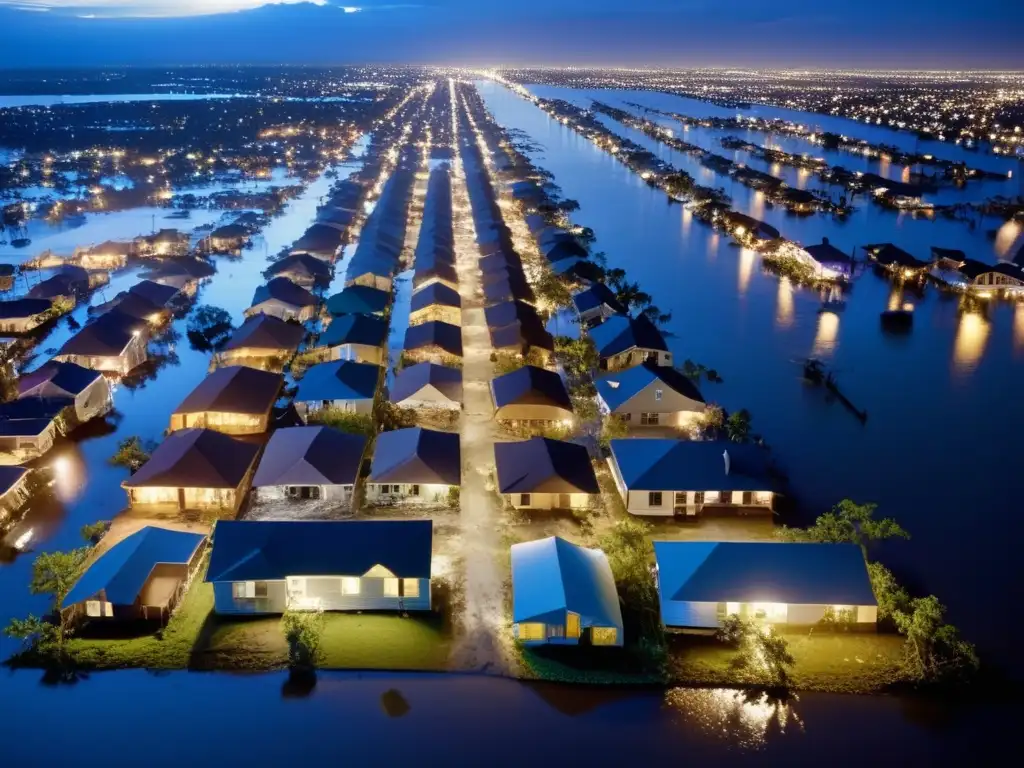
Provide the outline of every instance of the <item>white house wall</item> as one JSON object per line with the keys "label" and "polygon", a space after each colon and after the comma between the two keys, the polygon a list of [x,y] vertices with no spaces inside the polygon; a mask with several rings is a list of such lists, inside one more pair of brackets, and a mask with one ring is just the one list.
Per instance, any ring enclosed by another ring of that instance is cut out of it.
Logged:
{"label": "white house wall", "polygon": [[383,360],[383,348],[360,344],[351,343],[329,347],[327,360],[334,361],[341,360],[380,365]]}
{"label": "white house wall", "polygon": [[[290,607],[297,609],[318,607],[328,611],[388,610],[425,611],[431,610],[430,579],[417,579],[419,597],[393,597],[384,595],[384,578],[359,578],[360,587],[358,595],[342,595],[337,587],[342,576],[326,577],[291,577],[287,580],[266,581],[267,598],[236,599],[234,595],[233,582],[214,582],[215,611],[220,614],[254,615],[261,614],[281,614]],[[302,589],[306,595],[305,601],[297,600],[288,582],[301,579]]]}
{"label": "white house wall", "polygon": [[[560,505],[560,497],[564,494],[546,493],[529,493],[529,504],[522,504],[522,494],[518,493],[505,494],[506,499],[515,509],[532,509],[539,510],[560,509],[565,508]],[[593,497],[589,494],[581,493],[566,494],[569,498],[569,509],[584,509],[588,508]]]}

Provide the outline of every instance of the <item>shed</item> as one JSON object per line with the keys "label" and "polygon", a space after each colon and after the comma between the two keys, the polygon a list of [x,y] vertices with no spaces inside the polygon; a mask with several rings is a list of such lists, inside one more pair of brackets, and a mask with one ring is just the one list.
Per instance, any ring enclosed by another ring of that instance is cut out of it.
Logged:
{"label": "shed", "polygon": [[182,402],[170,416],[170,431],[193,428],[207,428],[230,434],[254,434],[266,432],[269,427],[271,411],[284,383],[282,375],[245,366],[228,366],[219,368],[208,375]]}
{"label": "shed", "polygon": [[622,315],[614,315],[588,330],[589,334],[599,354],[601,369],[619,370],[640,364],[647,361],[663,366],[671,366],[672,356],[662,333],[644,314],[634,318]]}
{"label": "shed", "polygon": [[573,294],[573,302],[582,323],[588,323],[602,320],[617,314],[626,315],[628,310],[617,298],[615,294],[605,283],[597,282],[586,289]]}

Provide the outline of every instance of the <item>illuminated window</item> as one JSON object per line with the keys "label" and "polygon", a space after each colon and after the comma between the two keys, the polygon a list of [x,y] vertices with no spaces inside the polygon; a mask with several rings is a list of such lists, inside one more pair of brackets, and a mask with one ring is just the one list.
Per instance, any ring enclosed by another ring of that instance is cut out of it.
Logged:
{"label": "illuminated window", "polygon": [[611,627],[593,627],[591,630],[591,643],[596,646],[601,645],[616,645],[618,638],[618,632],[617,628]]}
{"label": "illuminated window", "polygon": [[361,582],[360,578],[356,577],[344,577],[341,579],[342,591],[342,595],[360,595]]}
{"label": "illuminated window", "polygon": [[399,597],[399,580],[396,578],[386,578],[383,580],[384,596],[391,597]]}
{"label": "illuminated window", "polygon": [[234,582],[232,585],[232,593],[234,599],[248,599],[255,598],[255,582],[249,581],[243,582]]}
{"label": "illuminated window", "polygon": [[726,615],[740,615],[740,604],[737,602],[726,602]]}
{"label": "illuminated window", "polygon": [[402,579],[402,589],[405,597],[418,598],[420,595],[420,589],[419,580],[415,579]]}
{"label": "illuminated window", "polygon": [[97,617],[101,616],[101,601],[91,600],[86,602],[86,615],[90,617]]}
{"label": "illuminated window", "polygon": [[658,425],[660,421],[660,414],[653,412],[641,412],[641,426],[647,426]]}
{"label": "illuminated window", "polygon": [[517,624],[518,630],[518,639],[522,641],[543,640],[546,638],[546,627],[543,623],[531,622],[525,622]]}

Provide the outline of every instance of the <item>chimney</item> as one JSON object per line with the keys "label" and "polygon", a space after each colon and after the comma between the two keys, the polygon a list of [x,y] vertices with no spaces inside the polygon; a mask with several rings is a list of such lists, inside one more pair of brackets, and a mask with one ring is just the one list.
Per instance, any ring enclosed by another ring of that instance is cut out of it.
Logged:
{"label": "chimney", "polygon": [[829,238],[827,237],[823,237],[822,240],[822,244],[824,245],[828,245],[829,243]]}
{"label": "chimney", "polygon": [[725,474],[729,476],[730,470],[730,458],[728,450],[723,451],[723,456],[725,468]]}

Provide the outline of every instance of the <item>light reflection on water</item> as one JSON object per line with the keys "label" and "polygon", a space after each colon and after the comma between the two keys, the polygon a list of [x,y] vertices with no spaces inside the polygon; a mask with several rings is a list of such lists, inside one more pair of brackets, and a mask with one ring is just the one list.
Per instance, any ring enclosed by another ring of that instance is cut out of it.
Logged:
{"label": "light reflection on water", "polygon": [[954,370],[960,375],[972,373],[982,357],[990,331],[990,324],[987,319],[977,312],[965,312],[961,317],[957,330],[954,347]]}
{"label": "light reflection on water", "polygon": [[1018,302],[1015,307],[1014,316],[1014,331],[1013,335],[1014,341],[1014,352],[1024,351],[1024,302]]}
{"label": "light reflection on water", "polygon": [[1010,220],[1003,224],[997,231],[994,243],[994,248],[997,255],[1001,257],[1007,256],[1020,236],[1023,228],[1019,221]]}
{"label": "light reflection on water", "polygon": [[818,323],[812,352],[812,356],[817,357],[831,356],[835,350],[840,318],[835,312],[820,312],[818,316]]}
{"label": "light reflection on water", "polygon": [[739,261],[739,272],[738,289],[741,296],[746,294],[749,286],[755,261],[755,253],[750,249],[744,248],[740,250]]}
{"label": "light reflection on water", "polygon": [[682,717],[689,727],[699,728],[706,736],[714,736],[744,749],[755,750],[763,748],[771,738],[803,732],[804,725],[795,708],[799,698],[792,696],[785,700],[770,696],[762,691],[745,691],[730,689],[692,688],[675,688],[666,692],[665,703]]}
{"label": "light reflection on water", "polygon": [[794,314],[794,292],[792,284],[788,277],[783,276],[779,281],[778,286],[777,301],[776,324],[778,328],[788,328],[793,324]]}

